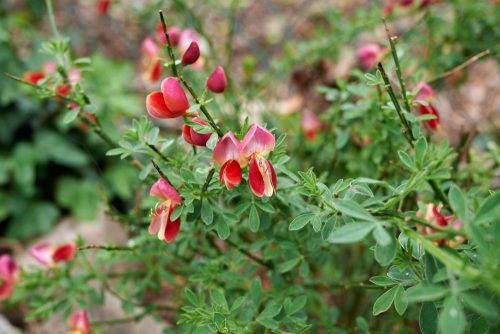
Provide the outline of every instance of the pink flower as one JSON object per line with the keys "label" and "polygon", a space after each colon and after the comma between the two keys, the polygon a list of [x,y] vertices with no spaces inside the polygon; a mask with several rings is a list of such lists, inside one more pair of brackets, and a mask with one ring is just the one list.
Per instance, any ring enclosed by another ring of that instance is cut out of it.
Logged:
{"label": "pink flower", "polygon": [[90,326],[87,313],[85,310],[78,310],[74,312],[69,316],[68,321],[69,325],[72,330],[73,331],[69,334],[90,334],[91,332]]}
{"label": "pink flower", "polygon": [[181,63],[184,66],[190,65],[194,63],[199,59],[200,55],[200,50],[198,45],[197,42],[193,41],[183,55]]}
{"label": "pink flower", "polygon": [[156,197],[162,201],[156,208],[152,216],[152,220],[148,229],[149,233],[153,234],[157,233],[158,239],[168,242],[172,242],[176,237],[179,232],[181,222],[180,217],[173,221],[170,218],[172,213],[176,207],[182,203],[182,200],[179,194],[165,179],[162,178],[153,184],[150,191],[150,195]]}
{"label": "pink flower", "polygon": [[8,255],[2,255],[0,258],[0,300],[4,300],[10,297],[14,290],[15,283],[16,283],[19,277],[19,269],[17,265],[13,259]]}
{"label": "pink flower", "polygon": [[43,242],[35,246],[30,249],[30,254],[40,263],[48,267],[55,267],[57,262],[68,261],[72,260],[76,253],[76,246],[73,242],[68,243],[55,247],[47,242]]}
{"label": "pink flower", "polygon": [[172,77],[168,77],[162,81],[161,86],[161,91],[162,91],[165,103],[169,110],[179,116],[183,115],[189,107],[189,103],[186,95],[180,84],[176,78]]}
{"label": "pink flower", "polygon": [[270,153],[275,148],[275,139],[273,134],[266,129],[258,125],[254,124],[247,133],[242,141],[241,154],[244,158],[250,160],[249,171],[249,181],[252,192],[258,197],[267,196],[272,196],[276,190],[277,184],[276,174],[272,165],[264,156]]}
{"label": "pink flower", "polygon": [[[423,115],[431,114],[436,116],[436,118],[428,120],[424,122],[424,126],[430,130],[435,131],[439,126],[439,113],[433,104],[429,103],[437,96],[431,86],[422,81],[417,83],[415,88],[416,92],[414,100],[418,105],[419,113]],[[424,104],[420,102],[426,102]]]}
{"label": "pink flower", "polygon": [[57,72],[57,66],[55,62],[50,60],[43,63],[42,69],[44,73],[53,73]]}
{"label": "pink flower", "polygon": [[[439,227],[450,227],[453,229],[458,230],[462,229],[463,225],[460,219],[454,219],[453,215],[443,216],[440,211],[441,211],[442,205],[437,206],[431,203],[426,205],[426,210],[425,214],[420,211],[417,212],[417,217],[423,218],[430,224]],[[438,244],[445,244],[451,247],[455,247],[459,243],[463,243],[466,239],[462,236],[456,236],[452,239],[444,239],[433,240]],[[423,224],[417,224],[417,228],[420,230],[423,235],[431,235],[437,233],[437,231],[431,227],[422,225]]]}
{"label": "pink flower", "polygon": [[308,111],[306,111],[302,116],[301,123],[301,127],[306,137],[309,141],[314,141],[316,138],[318,133],[321,128],[321,122],[319,118],[315,113]]}
{"label": "pink flower", "polygon": [[[172,27],[167,27],[167,32],[169,36],[170,41],[173,47],[178,45],[181,32],[180,28],[176,26],[170,26]],[[161,43],[166,44],[166,39],[161,22],[159,22],[156,27],[156,37]]]}
{"label": "pink flower", "polygon": [[[211,133],[204,134],[196,132],[191,126],[184,124],[183,126],[182,133],[184,140],[188,143],[192,145],[201,146],[205,146],[211,135]],[[192,121],[203,125],[207,125],[207,123],[202,119],[198,117],[193,117]]]}
{"label": "pink flower", "polygon": [[144,39],[141,45],[141,67],[142,75],[143,79],[150,82],[154,82],[158,81],[161,77],[163,68],[160,58],[160,49],[153,40],[152,38],[148,37]]}
{"label": "pink flower", "polygon": [[416,93],[414,99],[416,101],[424,101],[428,102],[432,100],[437,96],[431,86],[426,83],[422,81],[419,81],[415,87],[415,89]]}
{"label": "pink flower", "polygon": [[210,91],[214,92],[215,93],[223,93],[227,85],[227,79],[224,70],[221,66],[218,66],[209,77],[206,82],[206,88]]}
{"label": "pink flower", "polygon": [[373,67],[380,59],[382,55],[382,50],[380,46],[376,44],[366,44],[362,46],[357,50],[357,55],[360,61],[362,66],[366,69]]}
{"label": "pink flower", "polygon": [[224,183],[227,189],[231,189],[241,183],[242,177],[242,172],[241,167],[246,165],[246,161],[240,156],[241,145],[240,141],[235,137],[233,133],[230,131],[218,141],[214,149],[213,156],[214,161],[221,166],[220,175],[220,180],[221,184]]}

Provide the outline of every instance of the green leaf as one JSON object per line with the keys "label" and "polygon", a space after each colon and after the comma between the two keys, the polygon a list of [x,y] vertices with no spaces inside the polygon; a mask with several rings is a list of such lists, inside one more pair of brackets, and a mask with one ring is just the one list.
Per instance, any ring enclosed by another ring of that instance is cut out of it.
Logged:
{"label": "green leaf", "polygon": [[449,290],[443,286],[426,283],[421,283],[412,287],[407,290],[407,298],[410,303],[417,302],[430,301],[437,300],[443,297],[447,294]]}
{"label": "green leaf", "polygon": [[208,199],[206,199],[202,201],[201,210],[201,218],[203,222],[207,225],[209,225],[213,223],[213,209]]}
{"label": "green leaf", "polygon": [[373,235],[378,244],[385,247],[385,246],[389,246],[390,244],[394,242],[391,236],[382,226],[378,225],[373,231]]}
{"label": "green leaf", "polygon": [[233,303],[230,310],[232,312],[238,309],[242,306],[246,299],[246,296],[239,296]]}
{"label": "green leaf", "polygon": [[344,225],[337,229],[332,232],[327,240],[332,243],[352,243],[357,242],[361,240],[367,236],[377,225],[372,222],[358,222]]}
{"label": "green leaf", "polygon": [[224,310],[228,311],[228,306],[227,301],[223,293],[217,289],[213,288],[210,291],[210,298],[213,303],[219,306],[222,306]]}
{"label": "green leaf", "polygon": [[301,257],[299,257],[289,260],[288,260],[282,263],[278,266],[278,270],[280,273],[284,273],[289,271],[293,269],[301,260]]}
{"label": "green leaf", "polygon": [[285,303],[285,311],[287,315],[291,315],[296,313],[302,309],[303,309],[307,301],[307,296],[303,295],[296,298],[292,301],[288,303]]}
{"label": "green leaf", "polygon": [[399,315],[403,315],[404,314],[406,310],[408,305],[408,301],[406,292],[402,285],[398,285],[394,300],[394,305],[396,310]]}
{"label": "green leaf", "polygon": [[194,292],[188,288],[186,288],[185,291],[185,295],[189,302],[193,305],[197,305],[198,303],[198,299]]}
{"label": "green leaf", "polygon": [[450,189],[449,192],[449,201],[451,206],[453,210],[462,221],[465,221],[466,217],[467,205],[466,199],[464,195],[461,191],[457,186],[453,185]]}
{"label": "green leaf", "polygon": [[428,145],[425,136],[421,136],[415,143],[414,152],[414,157],[417,164],[417,165],[420,169],[423,168],[425,159],[427,153]]}
{"label": "green leaf", "polygon": [[415,165],[410,156],[406,152],[402,151],[398,151],[398,154],[401,161],[408,169],[412,171],[416,171],[417,170]]}
{"label": "green leaf", "polygon": [[393,240],[386,246],[382,246],[382,245],[378,243],[375,247],[375,259],[380,265],[385,266],[389,265],[393,261],[396,256],[397,252],[397,243]]}
{"label": "green leaf", "polygon": [[77,118],[80,111],[80,109],[79,108],[75,108],[67,111],[65,117],[64,115],[63,123],[66,124],[70,123],[76,119]]}
{"label": "green leaf", "polygon": [[484,220],[492,219],[492,218],[500,216],[500,192],[497,192],[488,198],[481,206],[477,212],[474,219],[474,223],[477,224],[481,223]]}
{"label": "green leaf", "polygon": [[257,318],[257,320],[260,324],[269,329],[277,329],[279,326],[279,322],[273,319],[269,318]]}
{"label": "green leaf", "polygon": [[228,238],[230,234],[230,232],[229,227],[227,223],[224,219],[219,219],[216,226],[217,233],[220,239],[224,240]]}
{"label": "green leaf", "polygon": [[211,150],[213,150],[215,148],[216,144],[217,143],[219,138],[217,134],[217,133],[213,132],[208,141],[206,143],[206,147]]}
{"label": "green leaf", "polygon": [[420,330],[422,334],[437,334],[438,330],[437,331],[438,321],[438,315],[437,310],[433,302],[424,302],[420,310],[419,319],[419,324]]}
{"label": "green leaf", "polygon": [[345,215],[361,220],[366,221],[376,222],[376,219],[370,214],[360,205],[356,202],[348,199],[342,200],[337,200],[333,202],[333,206],[340,212]]}
{"label": "green leaf", "polygon": [[440,314],[438,323],[441,334],[460,334],[464,332],[466,325],[465,315],[462,306],[459,302],[456,296],[451,296],[445,300],[443,309]]}
{"label": "green leaf", "polygon": [[370,278],[370,282],[371,282],[379,286],[390,286],[396,284],[397,282],[385,276],[375,276]]}
{"label": "green leaf", "polygon": [[292,231],[299,230],[309,223],[309,222],[315,215],[315,213],[303,213],[293,219],[289,226],[289,230]]}
{"label": "green leaf", "polygon": [[266,306],[263,311],[259,314],[258,319],[268,318],[272,318],[276,316],[280,313],[282,306],[273,301],[271,301],[267,303]]}
{"label": "green leaf", "polygon": [[476,293],[463,292],[460,296],[461,296],[467,308],[487,318],[492,319],[498,319],[499,314],[497,305],[496,305],[490,300]]}
{"label": "green leaf", "polygon": [[399,285],[393,287],[380,296],[375,302],[373,306],[373,315],[375,316],[388,310],[392,304]]}
{"label": "green leaf", "polygon": [[319,216],[314,216],[311,221],[311,223],[315,232],[319,232],[321,230],[322,224],[321,220],[320,220]]}
{"label": "green leaf", "polygon": [[258,214],[257,209],[255,206],[256,205],[252,205],[250,209],[248,221],[250,230],[253,232],[257,232],[259,230],[260,222],[260,218]]}

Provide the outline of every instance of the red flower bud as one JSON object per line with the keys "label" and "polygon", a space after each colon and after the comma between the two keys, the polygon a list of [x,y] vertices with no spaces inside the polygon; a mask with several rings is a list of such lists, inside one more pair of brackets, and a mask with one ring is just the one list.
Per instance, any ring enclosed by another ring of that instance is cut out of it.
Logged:
{"label": "red flower bud", "polygon": [[191,42],[188,48],[184,54],[182,58],[182,65],[185,66],[190,65],[196,62],[200,56],[200,50],[198,44],[194,41],[192,42]]}
{"label": "red flower bud", "polygon": [[[201,146],[205,146],[211,135],[211,133],[205,134],[199,133],[194,130],[191,126],[184,124],[183,126],[182,133],[184,140],[188,143],[192,145]],[[203,119],[196,117],[192,119],[192,121],[203,125],[207,125],[207,124]]]}
{"label": "red flower bud", "polygon": [[182,116],[189,107],[189,103],[186,95],[180,84],[176,78],[172,77],[168,77],[162,81],[161,86],[161,90],[163,94],[164,100],[167,107],[171,112],[177,114],[177,116]]}
{"label": "red flower bud", "polygon": [[221,66],[218,66],[206,81],[206,88],[210,91],[211,91],[215,93],[223,93],[227,85],[227,79],[224,70]]}

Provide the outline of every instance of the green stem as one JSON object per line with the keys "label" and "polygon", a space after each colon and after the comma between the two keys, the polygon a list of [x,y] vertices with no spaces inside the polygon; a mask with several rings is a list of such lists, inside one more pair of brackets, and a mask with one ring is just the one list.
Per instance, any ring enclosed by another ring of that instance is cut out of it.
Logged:
{"label": "green stem", "polygon": [[161,152],[159,151],[157,147],[151,144],[147,144],[147,146],[163,160],[166,162],[168,162],[168,158]]}
{"label": "green stem", "polygon": [[89,244],[78,248],[79,251],[88,250],[97,250],[116,251],[133,251],[136,249],[132,247],[113,246],[97,245],[93,244]]}
{"label": "green stem", "polygon": [[169,35],[167,29],[167,28],[163,14],[163,13],[160,9],[159,13],[162,26],[164,34],[166,38],[167,44],[167,50],[172,63],[172,70],[175,77],[179,77],[178,73],[177,68],[175,61],[176,61]]}
{"label": "green stem", "polygon": [[46,4],[49,21],[49,22],[53,35],[58,38],[59,37],[60,37],[56,24],[55,17],[51,0],[45,0],[45,4]]}

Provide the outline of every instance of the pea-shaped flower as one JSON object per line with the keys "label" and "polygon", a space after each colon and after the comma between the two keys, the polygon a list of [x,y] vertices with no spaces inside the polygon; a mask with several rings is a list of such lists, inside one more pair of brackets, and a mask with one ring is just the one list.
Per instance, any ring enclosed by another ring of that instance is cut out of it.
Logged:
{"label": "pea-shaped flower", "polygon": [[176,220],[171,220],[171,215],[175,208],[183,202],[178,192],[171,186],[167,180],[162,178],[153,184],[150,191],[150,195],[156,197],[161,200],[153,212],[152,219],[148,230],[150,234],[157,234],[159,240],[162,240],[168,242],[172,242],[176,237],[179,232],[181,220],[179,216]]}

